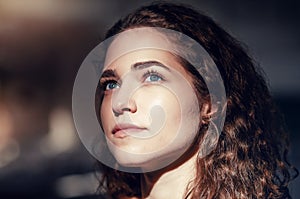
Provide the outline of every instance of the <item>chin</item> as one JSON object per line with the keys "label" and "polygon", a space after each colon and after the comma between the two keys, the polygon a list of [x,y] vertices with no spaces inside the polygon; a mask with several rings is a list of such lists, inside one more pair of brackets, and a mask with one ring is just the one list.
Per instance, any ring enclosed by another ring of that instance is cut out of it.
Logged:
{"label": "chin", "polygon": [[121,166],[128,167],[137,167],[141,168],[150,164],[153,162],[153,158],[148,154],[136,154],[127,152],[120,150],[116,150],[118,151],[113,151],[113,155],[117,161]]}
{"label": "chin", "polygon": [[165,167],[166,167],[175,161],[179,158],[180,154],[177,153],[176,155],[164,154],[157,152],[146,154],[135,154],[126,152],[121,150],[116,150],[118,151],[113,151],[113,155],[120,166],[130,168],[139,168],[139,172],[141,170],[144,172],[149,172],[159,170]]}

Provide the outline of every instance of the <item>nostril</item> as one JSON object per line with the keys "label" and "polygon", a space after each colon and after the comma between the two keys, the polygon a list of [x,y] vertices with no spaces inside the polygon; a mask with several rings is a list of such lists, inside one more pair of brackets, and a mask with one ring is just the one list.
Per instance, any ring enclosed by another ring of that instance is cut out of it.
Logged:
{"label": "nostril", "polygon": [[113,108],[113,113],[115,117],[117,117],[121,115],[122,113],[114,110]]}
{"label": "nostril", "polygon": [[137,111],[136,110],[134,107],[130,108],[129,106],[127,107],[115,109],[112,110],[114,114],[116,117],[124,113],[125,112],[129,112],[133,113]]}
{"label": "nostril", "polygon": [[126,111],[130,112],[133,111],[129,108],[123,108],[122,111]]}

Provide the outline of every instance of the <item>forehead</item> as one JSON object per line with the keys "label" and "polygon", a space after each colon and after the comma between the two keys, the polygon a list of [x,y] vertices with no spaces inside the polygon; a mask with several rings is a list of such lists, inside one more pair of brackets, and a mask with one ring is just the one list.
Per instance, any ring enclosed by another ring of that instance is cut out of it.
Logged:
{"label": "forehead", "polygon": [[174,51],[175,46],[170,42],[167,35],[161,32],[160,32],[153,28],[145,27],[147,28],[140,28],[128,30],[116,36],[109,46],[105,58],[104,69],[109,66],[113,62],[118,59],[124,55],[134,51],[140,50],[151,49],[163,49],[170,52]]}

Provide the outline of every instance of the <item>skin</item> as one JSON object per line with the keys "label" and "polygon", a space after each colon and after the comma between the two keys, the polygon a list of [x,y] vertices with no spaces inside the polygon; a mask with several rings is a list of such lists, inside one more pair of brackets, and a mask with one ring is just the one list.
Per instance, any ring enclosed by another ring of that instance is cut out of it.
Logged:
{"label": "skin", "polygon": [[[100,112],[103,128],[106,135],[108,145],[112,153],[119,163],[124,166],[147,168],[161,168],[163,164],[172,162],[181,156],[189,147],[194,140],[197,133],[200,117],[198,101],[191,85],[191,78],[180,64],[176,60],[172,54],[161,50],[151,49],[146,49],[132,52],[120,57],[105,68],[105,71],[112,71],[115,73],[107,77],[102,77],[100,81],[105,90],[102,104]],[[120,124],[132,124],[136,125],[138,129],[132,128],[122,129],[114,134],[114,128]]]}
{"label": "skin", "polygon": [[[108,145],[112,153],[119,163],[124,166],[139,167],[149,170],[149,169],[158,168],[158,170],[153,172],[144,174],[142,181],[142,187],[144,198],[181,198],[185,193],[185,189],[195,174],[196,153],[189,154],[185,153],[192,143],[198,131],[198,127],[201,116],[198,101],[193,88],[191,85],[192,79],[185,70],[176,60],[173,55],[165,51],[148,49],[131,52],[119,58],[106,68],[105,71],[114,71],[114,76],[100,78],[100,81],[105,90],[100,112],[103,128],[106,135]],[[129,129],[121,130],[115,134],[111,133],[118,123],[132,123],[146,130],[137,131]],[[138,65],[142,68],[137,70],[132,70],[132,65]],[[167,190],[172,190],[174,186],[179,187],[176,191],[164,191]],[[170,165],[163,168],[166,162]],[[152,74],[147,71],[157,71]],[[165,67],[158,66],[158,62]],[[162,76],[158,78],[158,74]]]}
{"label": "skin", "polygon": [[195,140],[203,113],[207,114],[203,107],[207,107],[199,104],[193,85],[193,79],[170,52],[153,48],[148,48],[128,51],[127,53],[120,53],[122,48],[126,49],[130,44],[143,42],[152,44],[164,42],[160,35],[152,34],[148,36],[144,34],[146,41],[135,41],[141,37],[133,36],[134,42],[126,35],[125,39],[117,38],[109,48],[106,59],[102,77],[100,79],[101,86],[104,91],[104,97],[99,112],[108,147],[119,164],[126,167],[138,167],[145,171],[141,179],[143,198],[182,198],[186,193],[186,189],[195,176],[198,147],[190,147]]}

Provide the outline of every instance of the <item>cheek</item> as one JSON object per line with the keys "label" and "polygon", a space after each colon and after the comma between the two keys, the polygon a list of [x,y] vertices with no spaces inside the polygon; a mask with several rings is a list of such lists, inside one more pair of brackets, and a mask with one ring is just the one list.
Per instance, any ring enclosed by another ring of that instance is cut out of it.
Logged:
{"label": "cheek", "polygon": [[190,87],[186,87],[183,89],[178,89],[182,87],[177,86],[173,90],[164,96],[161,105],[164,109],[166,117],[165,124],[163,129],[166,137],[170,139],[172,143],[178,147],[186,146],[190,144],[194,139],[197,134],[200,121],[200,114],[198,100],[193,89]]}
{"label": "cheek", "polygon": [[175,119],[180,119],[181,113],[181,107],[179,102],[178,97],[175,93],[167,88],[161,87],[154,87],[154,88],[142,90],[138,93],[139,99],[137,102],[137,105],[139,109],[141,114],[150,115],[151,115],[152,119],[154,119],[154,117],[158,118],[162,121],[170,120],[171,118],[175,123]]}
{"label": "cheek", "polygon": [[146,90],[142,90],[137,94],[140,96],[138,102],[139,110],[138,112],[139,118],[144,118],[151,133],[152,137],[147,141],[153,143],[147,146],[155,147],[148,151],[152,151],[160,150],[164,148],[170,144],[176,137],[180,128],[182,118],[181,115],[181,108],[178,97],[173,91],[167,88],[161,87],[155,87]]}
{"label": "cheek", "polygon": [[100,116],[103,129],[105,133],[106,133],[108,126],[110,126],[111,121],[113,121],[111,102],[107,98],[103,98],[103,100],[101,104],[99,112]]}
{"label": "cheek", "polygon": [[[184,89],[180,89],[181,87],[177,88],[177,87],[173,88],[169,87],[164,87],[160,88],[154,88],[150,90],[145,90],[140,93],[140,109],[147,111],[144,113],[149,113],[153,109],[157,107],[161,109],[166,117],[166,119],[173,119],[173,125],[174,122],[188,119],[198,120],[200,116],[200,113],[198,100],[194,91],[192,88],[188,87]],[[144,108],[147,107],[147,109]]]}

